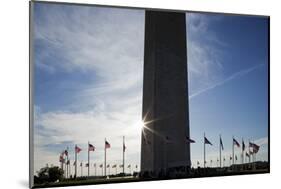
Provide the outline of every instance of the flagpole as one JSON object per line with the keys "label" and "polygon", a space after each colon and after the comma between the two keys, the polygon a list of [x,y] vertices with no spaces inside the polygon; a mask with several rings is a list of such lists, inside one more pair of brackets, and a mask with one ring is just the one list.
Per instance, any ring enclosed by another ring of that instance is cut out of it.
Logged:
{"label": "flagpole", "polygon": [[75,179],[77,175],[77,154],[76,149],[77,145],[75,145]]}
{"label": "flagpole", "polygon": [[64,175],[66,179],[67,177],[67,160],[65,163],[65,172]]}
{"label": "flagpole", "polygon": [[232,146],[232,164],[234,164],[234,137],[233,135]]}
{"label": "flagpole", "polygon": [[124,170],[125,164],[125,148],[124,150],[125,142],[125,136],[123,136],[123,175],[125,172],[125,168]]}
{"label": "flagpole", "polygon": [[243,137],[242,138],[242,153],[241,158],[242,158],[241,162],[243,165],[244,161],[244,158],[243,145],[244,144]]}
{"label": "flagpole", "polygon": [[69,147],[67,147],[67,179],[69,176],[69,164],[68,160],[69,162],[69,158],[68,155],[69,157],[69,153],[68,150],[69,152]]}
{"label": "flagpole", "polygon": [[83,175],[83,163],[79,165],[81,165],[81,178]]}
{"label": "flagpole", "polygon": [[205,144],[205,131],[204,134],[204,169],[205,167],[205,163],[206,157]]}
{"label": "flagpole", "polygon": [[104,150],[104,176],[106,176],[106,139],[105,137]]}
{"label": "flagpole", "polygon": [[71,175],[71,163],[69,161],[69,178]]}
{"label": "flagpole", "polygon": [[[252,162],[251,161],[250,149],[250,145],[248,145],[248,154],[249,152],[248,157],[248,163]],[[250,140],[248,138],[248,144],[250,144]]]}
{"label": "flagpole", "polygon": [[219,145],[220,143],[219,148],[220,162],[220,169],[221,167],[221,136],[220,134],[220,138]]}
{"label": "flagpole", "polygon": [[90,155],[89,144],[89,140],[88,143],[88,178],[90,174]]}

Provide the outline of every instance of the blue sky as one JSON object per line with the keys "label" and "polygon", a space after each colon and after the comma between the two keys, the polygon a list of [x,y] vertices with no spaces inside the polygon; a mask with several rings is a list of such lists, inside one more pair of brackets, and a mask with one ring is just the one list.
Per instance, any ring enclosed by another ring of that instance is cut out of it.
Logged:
{"label": "blue sky", "polygon": [[[73,6],[68,5],[35,3],[34,12],[34,73],[35,79],[34,94],[35,118],[34,122],[35,138],[35,170],[47,164],[58,164],[58,155],[66,146],[70,146],[70,154],[73,158],[73,149],[74,143],[85,149],[89,139],[98,150],[92,154],[93,162],[99,164],[103,163],[103,143],[106,136],[112,147],[108,152],[108,162],[112,164],[120,164],[122,160],[122,136],[126,135],[127,157],[127,164],[139,164],[140,158],[140,141],[141,123],[144,32],[144,11],[112,8]],[[207,148],[208,159],[215,161],[218,155],[218,134],[222,135],[225,148],[223,155],[229,156],[231,149],[231,139],[233,135],[240,140],[243,136],[246,141],[253,140],[262,146],[257,158],[267,160],[267,111],[267,76],[268,71],[267,52],[267,20],[261,17],[231,16],[211,14],[187,13],[187,32],[190,117],[190,123],[191,137],[197,142],[192,145],[192,162],[202,161],[203,131],[214,145]],[[86,161],[88,155],[85,150],[79,154],[80,161]]]}

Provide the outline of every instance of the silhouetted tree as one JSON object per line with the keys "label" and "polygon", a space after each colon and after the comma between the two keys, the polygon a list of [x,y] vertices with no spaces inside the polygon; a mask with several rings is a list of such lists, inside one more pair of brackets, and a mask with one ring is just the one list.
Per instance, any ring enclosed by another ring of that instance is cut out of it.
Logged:
{"label": "silhouetted tree", "polygon": [[64,171],[60,168],[56,166],[54,167],[44,167],[40,169],[41,170],[37,172],[38,176],[34,176],[34,180],[35,184],[40,184],[50,182],[54,182],[62,179]]}

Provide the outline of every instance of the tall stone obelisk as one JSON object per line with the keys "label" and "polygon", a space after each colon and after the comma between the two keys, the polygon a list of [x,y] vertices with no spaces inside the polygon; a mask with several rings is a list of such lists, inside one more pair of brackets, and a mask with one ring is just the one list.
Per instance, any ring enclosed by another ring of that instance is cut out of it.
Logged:
{"label": "tall stone obelisk", "polygon": [[185,138],[189,136],[189,122],[188,99],[187,64],[186,29],[186,20],[185,13],[154,11],[146,11],[145,16],[145,34],[144,69],[143,92],[143,120],[145,124],[142,131],[141,160],[141,173],[148,173],[152,175],[157,176],[162,173],[166,174],[180,169],[190,167],[190,145]]}

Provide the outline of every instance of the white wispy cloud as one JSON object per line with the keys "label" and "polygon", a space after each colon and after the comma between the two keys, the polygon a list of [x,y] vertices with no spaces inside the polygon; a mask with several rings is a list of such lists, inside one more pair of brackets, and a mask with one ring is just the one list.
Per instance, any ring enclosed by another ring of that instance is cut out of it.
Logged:
{"label": "white wispy cloud", "polygon": [[[67,107],[51,111],[41,111],[40,103],[36,104],[35,123],[35,171],[47,163],[58,165],[58,155],[68,144],[73,155],[73,145],[77,144],[85,150],[87,142],[89,139],[97,149],[93,154],[95,163],[103,163],[103,156],[104,138],[106,137],[113,147],[108,150],[108,163],[121,163],[122,153],[122,136],[126,135],[127,155],[127,163],[139,164],[139,156],[135,154],[140,151],[141,102],[143,58],[144,22],[144,12],[137,10],[128,10],[112,8],[78,7],[59,5],[46,4],[36,11],[38,11],[35,18],[35,44],[44,49],[36,52],[35,67],[50,74],[65,72],[74,74],[78,71],[96,75],[96,80],[80,86],[73,90],[80,90],[71,98],[75,100],[68,107],[75,107],[75,111],[68,111]],[[78,159],[83,160],[86,153],[82,151]],[[64,87],[62,83],[58,83],[58,87]],[[84,111],[85,106],[91,107]]]}
{"label": "white wispy cloud", "polygon": [[212,84],[221,80],[224,78],[224,69],[223,54],[227,53],[229,49],[229,45],[227,43],[220,39],[220,37],[210,29],[210,25],[214,22],[219,22],[219,20],[214,17],[210,17],[210,15],[198,14],[187,13],[187,48],[188,66],[189,88],[189,92],[193,93],[209,86]]}

